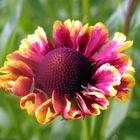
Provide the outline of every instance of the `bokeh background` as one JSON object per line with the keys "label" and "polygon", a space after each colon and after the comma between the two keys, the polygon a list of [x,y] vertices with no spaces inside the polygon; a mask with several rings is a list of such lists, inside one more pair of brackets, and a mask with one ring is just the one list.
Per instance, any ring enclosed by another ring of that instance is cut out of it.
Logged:
{"label": "bokeh background", "polygon": [[[0,0],[0,66],[2,66],[4,61],[7,54],[15,50],[19,47],[21,39],[25,37],[28,33],[33,33],[37,26],[42,26],[45,30],[48,36],[51,38],[51,34],[53,23],[55,20],[59,19],[63,21],[68,18],[73,19],[78,19],[86,23],[87,21],[90,25],[94,25],[96,22],[100,21],[106,24],[108,28],[110,33],[110,37],[112,37],[114,32],[119,31],[124,32],[124,25],[127,13],[129,0]],[[48,124],[43,126],[38,124],[34,117],[28,116],[26,111],[21,110],[19,106],[19,98],[9,93],[0,90],[0,138],[5,138],[10,139],[14,138],[17,140],[79,140],[82,138],[83,130],[81,120],[77,121],[65,121],[60,118],[55,119],[54,121]],[[133,10],[132,17],[130,20],[130,24],[129,29],[127,33],[127,38],[130,40],[134,40],[134,46],[126,52],[132,57],[133,61],[133,65],[136,71],[135,75],[136,79],[136,83],[135,87],[132,92],[132,97],[128,102],[124,103],[118,103],[114,101],[113,102],[107,117],[106,118],[104,126],[105,127],[103,136],[103,140],[140,140],[140,0],[135,0],[136,4]],[[89,123],[90,127],[89,131],[92,133],[93,127],[92,129],[94,123],[100,124],[105,116],[103,111],[100,116],[92,118],[91,117],[88,119],[92,119],[92,123]],[[95,125],[94,131],[94,135],[99,134],[103,123],[100,125]],[[94,140],[94,137],[90,138],[90,139]],[[95,139],[100,140],[99,137]]]}

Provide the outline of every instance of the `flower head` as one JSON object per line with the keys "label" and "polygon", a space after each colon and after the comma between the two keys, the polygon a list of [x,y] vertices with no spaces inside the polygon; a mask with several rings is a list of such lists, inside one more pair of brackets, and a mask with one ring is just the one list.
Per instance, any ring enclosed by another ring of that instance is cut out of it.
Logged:
{"label": "flower head", "polygon": [[129,88],[134,86],[135,81],[132,75],[134,71],[130,57],[122,52],[132,46],[133,42],[129,40],[125,42],[126,38],[124,34],[117,32],[108,44],[108,31],[104,24],[98,23],[93,26],[84,25],[79,21],[66,20],[63,24],[59,21],[54,22],[53,31],[53,36],[54,46],[50,41],[44,32],[43,28],[39,27],[36,29],[34,34],[29,35],[21,41],[21,44],[18,50],[8,55],[3,67],[0,68],[0,88],[13,93],[14,94],[21,97],[20,104],[20,108],[27,110],[28,114],[36,116],[37,120],[40,124],[45,124],[49,122],[57,116],[60,115],[65,119],[78,119],[82,118],[86,115],[99,115],[101,110],[106,110],[109,104],[108,98],[113,98],[122,101],[126,101],[130,94]]}

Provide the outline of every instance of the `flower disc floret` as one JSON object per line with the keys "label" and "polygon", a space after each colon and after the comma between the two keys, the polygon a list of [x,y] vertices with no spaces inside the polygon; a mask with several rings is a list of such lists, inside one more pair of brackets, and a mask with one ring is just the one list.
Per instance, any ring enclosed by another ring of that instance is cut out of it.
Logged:
{"label": "flower disc floret", "polygon": [[55,90],[61,95],[68,94],[70,94],[71,95],[81,91],[83,86],[87,86],[88,81],[89,82],[91,75],[91,71],[92,69],[90,61],[81,53],[73,49],[67,48],[58,48],[49,52],[44,58],[41,62],[38,67],[37,81],[38,87],[39,89],[43,89],[45,92],[49,92]]}

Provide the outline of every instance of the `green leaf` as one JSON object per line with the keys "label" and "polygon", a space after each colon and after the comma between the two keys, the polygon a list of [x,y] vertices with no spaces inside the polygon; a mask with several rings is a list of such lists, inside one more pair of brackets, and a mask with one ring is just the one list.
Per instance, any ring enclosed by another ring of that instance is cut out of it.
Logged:
{"label": "green leaf", "polygon": [[120,3],[117,9],[115,10],[114,11],[109,18],[106,23],[110,31],[115,32],[116,28],[119,26],[124,24],[126,9],[127,11],[128,0],[123,1],[125,2]]}
{"label": "green leaf", "polygon": [[112,103],[111,109],[109,115],[105,130],[105,136],[104,134],[105,139],[108,139],[114,132],[115,134],[115,131],[120,125],[124,120],[125,119],[129,108],[130,102],[132,100],[130,100],[125,103],[121,103],[114,101]]}
{"label": "green leaf", "polygon": [[22,7],[22,2],[23,2],[22,0],[18,0],[15,6],[15,8],[9,17],[9,18],[6,24],[5,25],[3,30],[0,36],[0,46],[1,44],[0,49],[0,64],[1,66],[3,62],[5,58],[5,56],[7,54],[3,53],[8,49],[8,45],[7,43],[9,40],[12,34],[12,33],[16,27],[18,20],[19,20]]}

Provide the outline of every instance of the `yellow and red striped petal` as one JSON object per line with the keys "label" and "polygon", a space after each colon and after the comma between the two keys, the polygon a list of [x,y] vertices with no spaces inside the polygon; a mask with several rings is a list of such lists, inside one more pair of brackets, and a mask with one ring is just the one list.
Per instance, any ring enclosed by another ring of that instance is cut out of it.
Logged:
{"label": "yellow and red striped petal", "polygon": [[[127,84],[127,88],[131,88],[134,87],[135,83],[135,81],[134,77],[130,74],[124,74],[122,77],[121,82],[122,80],[122,84],[125,84],[123,83]],[[121,86],[121,85],[120,84],[120,86]]]}
{"label": "yellow and red striped petal", "polygon": [[53,38],[55,45],[55,47],[64,47],[73,48],[73,43],[70,36],[70,32],[68,28],[62,24],[63,23],[59,21],[55,21],[55,22],[53,26]]}
{"label": "yellow and red striped petal", "polygon": [[54,91],[53,90],[52,98],[47,99],[44,95],[45,94],[40,93],[34,94],[36,93],[32,93],[22,98],[21,99],[20,105],[22,109],[26,109],[28,113],[28,114],[33,115],[35,113],[36,118],[39,123],[41,124],[45,124],[49,122],[57,116],[57,115],[62,114],[63,114],[64,108],[66,106],[63,106],[63,100],[59,99],[62,97],[58,98],[56,97],[59,97],[57,93]]}
{"label": "yellow and red striped petal", "polygon": [[108,32],[107,28],[104,24],[99,22],[100,23],[97,23],[94,27],[93,25],[93,29],[92,29],[88,43],[86,47],[86,49],[84,53],[85,56],[89,58],[91,57],[98,51],[102,48],[102,46],[106,44],[108,40]]}
{"label": "yellow and red striped petal", "polygon": [[76,100],[74,98],[70,98],[69,96],[69,99],[66,95],[65,97],[66,103],[63,114],[64,119],[74,119],[72,120],[83,118],[84,117],[84,113],[82,112],[77,104]]}
{"label": "yellow and red striped petal", "polygon": [[47,100],[36,109],[35,114],[37,121],[41,124],[45,124],[49,122],[53,119],[59,114],[57,113],[56,113],[53,107],[52,100],[51,98]]}
{"label": "yellow and red striped petal", "polygon": [[128,100],[131,96],[131,92],[128,90],[120,90],[120,92],[119,90],[117,94],[114,98],[114,99],[120,102],[124,102],[128,101]]}
{"label": "yellow and red striped petal", "polygon": [[[20,46],[19,51],[21,51],[21,52],[25,50],[28,50],[33,52],[37,54],[41,54],[44,55],[53,48],[52,47],[52,46],[47,36],[46,35],[46,34],[42,27],[38,27],[35,31],[35,33],[27,36],[27,38],[26,38],[21,41],[22,45]],[[24,53],[26,53],[25,51]]]}
{"label": "yellow and red striped petal", "polygon": [[15,82],[13,82],[13,84],[11,88],[12,93],[13,93],[17,96],[24,96],[30,93],[30,91],[31,93],[34,88],[34,83],[33,79],[27,77],[19,76]]}
{"label": "yellow and red striped petal", "polygon": [[128,100],[130,96],[130,93],[129,88],[133,88],[135,84],[135,80],[133,76],[131,74],[127,73],[125,73],[124,75],[123,73],[121,80],[121,84],[115,87],[116,90],[118,91],[116,95],[115,94],[115,99],[119,101],[123,102]]}
{"label": "yellow and red striped petal", "polygon": [[103,90],[106,96],[113,96],[117,94],[117,92],[114,87],[120,84],[121,76],[119,72],[115,67],[110,65],[111,64],[106,63],[108,64],[105,64],[98,68],[95,74],[92,76],[92,80],[96,83],[95,86],[100,89]]}
{"label": "yellow and red striped petal", "polygon": [[26,64],[21,61],[7,61],[3,67],[1,68],[0,69],[1,74],[0,77],[0,88],[2,88],[9,92],[13,92],[15,95],[20,96],[24,96],[31,92],[31,91],[34,87],[33,73],[31,69]]}
{"label": "yellow and red striped petal", "polygon": [[66,29],[68,29],[70,33],[70,37],[72,38],[76,38],[76,37],[83,26],[81,22],[78,20],[74,20],[76,21],[72,20],[72,21],[69,19],[64,22],[64,27],[65,25]]}
{"label": "yellow and red striped petal", "polygon": [[21,61],[12,61],[8,60],[10,61],[5,62],[4,66],[0,69],[1,72],[8,70],[10,72],[17,75],[20,75],[32,77],[33,76],[33,72],[31,68],[25,63]]}
{"label": "yellow and red striped petal", "polygon": [[120,47],[115,50],[115,52],[122,52],[126,50],[131,47],[132,47],[133,43],[133,41],[127,41],[123,43]]}
{"label": "yellow and red striped petal", "polygon": [[[6,72],[2,72],[2,75],[0,75],[0,88],[5,90],[6,91],[11,92],[12,84],[13,86],[13,80],[14,82],[17,78],[17,75],[13,74],[8,71],[4,71]],[[4,73],[4,74],[3,75],[3,73]]]}
{"label": "yellow and red striped petal", "polygon": [[30,78],[23,76],[19,76],[12,74],[5,74],[7,75],[0,76],[0,88],[4,89],[6,91],[11,92],[16,95],[19,96],[24,96],[30,93],[34,87],[34,82],[32,78]]}
{"label": "yellow and red striped petal", "polygon": [[58,93],[55,91],[53,91],[52,96],[52,101],[55,112],[60,113],[58,114],[62,114],[63,111],[66,104],[66,102],[64,98],[65,97],[60,96],[59,93]]}
{"label": "yellow and red striped petal", "polygon": [[27,38],[24,38],[21,42],[21,46],[20,44],[19,50],[12,53],[7,56],[8,61],[13,60],[17,61],[21,61],[26,64],[31,68],[33,72],[36,72],[37,66],[44,57],[49,51],[53,49],[53,45],[52,47],[51,43],[46,35],[46,34],[43,29],[44,28],[38,27],[35,31],[35,33],[27,36]]}
{"label": "yellow and red striped petal", "polygon": [[53,26],[53,37],[56,47],[66,47],[70,48],[77,49],[76,40],[77,37],[80,31],[83,26],[81,22],[77,20],[76,21],[68,19],[68,20],[65,21],[64,24],[62,22],[58,21],[55,22]]}
{"label": "yellow and red striped petal", "polygon": [[61,114],[62,115],[64,119],[78,119],[83,117],[83,114],[79,107],[77,105],[76,101],[72,98],[68,98],[66,94],[65,97],[60,96],[56,91],[53,91],[52,96],[52,102],[54,110],[57,114]]}
{"label": "yellow and red striped petal", "polygon": [[22,109],[27,110],[28,114],[30,115],[34,115],[35,109],[35,102],[34,104],[35,96],[37,94],[33,93],[31,93],[26,96],[21,98],[20,103],[21,110]]}
{"label": "yellow and red striped petal", "polygon": [[134,68],[132,66],[132,62],[131,58],[127,55],[122,53],[112,53],[112,54],[105,57],[105,59],[100,60],[99,63],[98,63],[94,66],[97,68],[101,66],[106,63],[110,63],[109,64],[114,66],[114,67],[118,69],[121,75],[127,71],[131,72],[129,73],[134,73]]}
{"label": "yellow and red striped petal", "polygon": [[83,92],[83,95],[82,96],[78,94],[76,95],[78,99],[78,100],[83,112],[88,115],[93,115],[91,114],[98,115],[100,114],[100,109],[103,110],[107,109],[107,108],[109,104],[108,100],[106,98],[102,93],[96,92]]}
{"label": "yellow and red striped petal", "polygon": [[77,36],[76,40],[77,50],[82,53],[84,53],[86,49],[87,45],[88,44],[91,33],[91,32],[93,29],[94,28],[87,25],[89,24],[87,24],[83,25],[83,26],[79,32],[79,34]]}
{"label": "yellow and red striped petal", "polygon": [[134,87],[135,83],[135,81],[134,77],[130,74],[126,73],[127,74],[123,74],[121,80],[121,84],[115,87],[117,90],[120,90],[124,88],[124,89],[129,88],[130,88]]}
{"label": "yellow and red striped petal", "polygon": [[[121,47],[124,43],[124,42],[126,39],[125,35],[122,33],[116,32],[114,35],[114,36],[110,43],[104,47],[101,51],[98,52],[100,53],[95,54],[92,58],[92,60],[97,61],[104,59],[105,59],[105,57],[114,52],[118,49],[121,48]],[[123,50],[124,50],[124,49],[121,49]],[[125,47],[122,47],[123,48]]]}
{"label": "yellow and red striped petal", "polygon": [[46,99],[45,95],[42,93],[31,93],[21,98],[20,103],[20,105],[21,109],[26,110],[27,110],[28,114],[30,115],[34,115],[35,112],[38,107],[42,104],[43,104]]}

